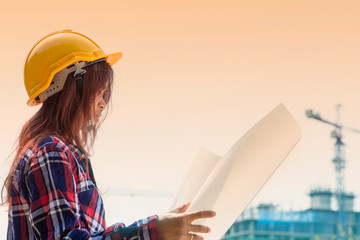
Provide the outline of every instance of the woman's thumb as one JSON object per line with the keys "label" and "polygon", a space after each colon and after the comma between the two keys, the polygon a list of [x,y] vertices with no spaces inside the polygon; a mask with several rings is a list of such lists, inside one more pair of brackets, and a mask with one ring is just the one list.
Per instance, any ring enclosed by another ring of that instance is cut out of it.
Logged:
{"label": "woman's thumb", "polygon": [[186,202],[188,203],[182,205],[182,206],[179,207],[174,209],[172,212],[177,213],[184,213],[189,207],[191,203],[191,201]]}

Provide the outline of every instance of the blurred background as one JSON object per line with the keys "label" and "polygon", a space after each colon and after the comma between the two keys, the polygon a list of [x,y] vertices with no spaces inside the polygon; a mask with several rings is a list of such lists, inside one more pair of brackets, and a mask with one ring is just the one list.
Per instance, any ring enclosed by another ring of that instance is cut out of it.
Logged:
{"label": "blurred background", "polygon": [[[23,82],[23,68],[25,59],[32,46],[46,34],[63,29],[71,29],[89,36],[107,52],[123,51],[124,57],[114,66],[115,80],[112,106],[108,116],[99,132],[92,156],[92,161],[96,178],[104,197],[108,225],[121,221],[129,224],[138,219],[167,211],[175,197],[195,156],[202,145],[221,155],[258,120],[281,102],[294,114],[304,134],[300,142],[248,207],[255,215],[259,205],[263,208],[286,214],[327,206],[323,211],[336,213],[337,205],[333,195],[331,203],[323,205],[335,191],[337,186],[335,166],[333,162],[335,138],[330,137],[334,126],[306,117],[305,110],[312,109],[324,119],[334,123],[338,122],[336,105],[340,104],[340,124],[360,130],[359,88],[360,34],[360,3],[356,1],[318,1],[302,0],[236,1],[232,0],[196,1],[135,1],[70,1],[66,0],[61,2],[41,1],[2,2],[0,12],[1,50],[0,67],[0,107],[2,114],[0,128],[0,181],[4,181],[12,159],[12,153],[21,127],[39,108],[26,106],[27,96]],[[342,130],[343,151],[347,166],[341,171],[344,179],[344,192],[353,194],[353,212],[359,212],[360,133]],[[0,239],[6,239],[7,209],[3,206],[0,210]],[[256,234],[244,236],[239,228],[228,232],[230,239],[256,238]],[[339,224],[334,219],[331,237],[338,237]],[[295,239],[322,238],[313,234],[309,237],[303,236]],[[315,204],[307,195],[315,191]],[[262,238],[283,239],[274,234]],[[299,213],[298,219],[314,217],[303,216]],[[238,221],[249,219],[243,216]],[[270,223],[277,219],[268,218]]]}

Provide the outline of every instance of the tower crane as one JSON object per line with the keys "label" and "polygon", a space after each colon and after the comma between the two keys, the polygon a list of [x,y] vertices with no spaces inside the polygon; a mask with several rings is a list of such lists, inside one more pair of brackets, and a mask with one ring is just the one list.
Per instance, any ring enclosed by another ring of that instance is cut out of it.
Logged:
{"label": "tower crane", "polygon": [[337,219],[337,240],[345,240],[349,239],[349,234],[346,214],[345,203],[345,192],[344,173],[345,165],[344,144],[342,140],[342,130],[347,130],[355,132],[360,134],[360,130],[359,130],[341,125],[340,120],[340,111],[341,105],[336,105],[337,114],[337,118],[336,122],[329,121],[321,117],[319,113],[314,113],[311,109],[306,111],[306,117],[314,119],[335,127],[331,133],[331,137],[335,138],[335,146],[334,144],[335,156],[333,162],[335,166],[336,178],[336,186],[335,195],[337,202],[338,212]]}

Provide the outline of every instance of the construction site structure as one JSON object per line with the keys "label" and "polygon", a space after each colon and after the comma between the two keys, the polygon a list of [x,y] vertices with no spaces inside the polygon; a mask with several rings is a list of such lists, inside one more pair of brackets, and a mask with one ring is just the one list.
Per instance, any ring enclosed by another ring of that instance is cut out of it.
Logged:
{"label": "construction site structure", "polygon": [[[337,239],[338,233],[338,210],[331,210],[331,202],[334,195],[329,189],[318,189],[311,190],[309,194],[311,203],[311,208],[301,211],[285,211],[279,210],[274,204],[261,204],[254,208],[248,208],[242,213],[222,238],[222,240],[332,240]],[[347,240],[360,240],[360,212],[355,212],[353,208],[353,204],[355,196],[351,193],[345,194],[346,202],[345,210],[346,214],[348,229]]]}
{"label": "construction site structure", "polygon": [[347,209],[346,205],[349,200],[349,196],[346,195],[345,190],[345,177],[344,170],[346,166],[346,162],[345,158],[343,138],[342,132],[344,129],[360,133],[360,131],[356,129],[347,127],[341,124],[340,119],[340,112],[341,106],[340,104],[336,106],[337,113],[337,117],[336,122],[329,121],[321,117],[319,113],[314,113],[313,110],[307,110],[306,113],[307,117],[320,121],[326,124],[334,127],[334,129],[331,133],[331,137],[335,139],[333,164],[334,162],[336,177],[336,184],[335,195],[337,202],[337,227],[336,225],[337,233],[336,240],[349,240],[349,233],[351,230],[348,223],[347,224],[348,219],[346,216],[347,212],[346,209]]}
{"label": "construction site structure", "polygon": [[[259,207],[246,209],[229,229],[221,240],[360,240],[360,212],[354,212],[354,203],[355,195],[352,193],[346,193],[345,186],[345,176],[344,171],[346,164],[342,131],[347,130],[360,133],[360,130],[343,126],[340,121],[340,111],[341,105],[336,105],[337,117],[335,122],[329,121],[323,118],[312,110],[306,110],[307,117],[317,120],[334,127],[331,133],[331,137],[335,139],[334,150],[334,157],[332,161],[335,167],[336,179],[336,187],[334,191],[324,188],[316,188],[311,190],[309,194],[311,205],[309,209],[302,211],[284,211],[278,210],[276,206],[271,204],[260,204]],[[332,200],[335,196],[337,209],[332,209]]]}

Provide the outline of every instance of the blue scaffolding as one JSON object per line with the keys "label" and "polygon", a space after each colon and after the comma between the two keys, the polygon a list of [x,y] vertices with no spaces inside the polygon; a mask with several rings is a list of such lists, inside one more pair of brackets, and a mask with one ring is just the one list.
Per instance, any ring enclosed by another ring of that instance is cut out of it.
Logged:
{"label": "blue scaffolding", "polygon": [[[282,211],[271,205],[261,205],[258,207],[245,210],[233,225],[229,229],[222,239],[225,240],[336,240],[338,231],[337,216],[337,211],[327,210],[320,210],[310,209],[303,211]],[[352,240],[360,240],[360,212],[350,211],[346,212],[347,222],[347,239]]]}

